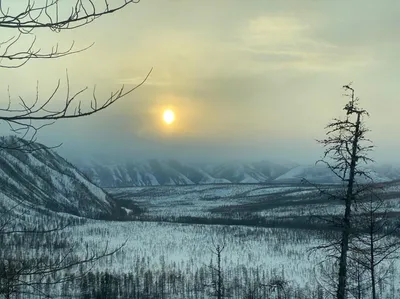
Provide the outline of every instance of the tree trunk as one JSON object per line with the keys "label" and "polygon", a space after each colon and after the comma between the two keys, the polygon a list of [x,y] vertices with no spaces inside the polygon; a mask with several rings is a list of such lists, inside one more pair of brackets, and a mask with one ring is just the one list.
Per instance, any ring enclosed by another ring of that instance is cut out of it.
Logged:
{"label": "tree trunk", "polygon": [[351,204],[351,200],[346,199],[346,207],[344,219],[344,226],[342,234],[341,251],[340,259],[339,264],[339,279],[337,295],[337,299],[346,299],[346,291],[347,269],[347,256],[349,240],[350,230],[350,224]]}
{"label": "tree trunk", "polygon": [[356,268],[357,272],[356,271],[357,275],[357,299],[362,299],[362,284],[361,286],[362,281],[362,277],[361,272],[360,265],[357,261],[357,270]]}
{"label": "tree trunk", "polygon": [[372,299],[376,299],[376,291],[375,272],[375,268],[374,249],[374,243],[373,236],[374,230],[373,232],[374,227],[372,225],[370,233],[370,269],[372,288]]}
{"label": "tree trunk", "polygon": [[217,254],[218,270],[218,299],[222,299],[222,277],[221,260],[221,251],[222,251],[219,246],[217,246],[217,250],[218,256]]}
{"label": "tree trunk", "polygon": [[357,119],[356,126],[354,134],[354,139],[352,145],[350,168],[349,177],[345,201],[345,214],[343,220],[343,227],[341,247],[341,251],[339,263],[339,277],[337,295],[337,299],[346,299],[347,268],[347,256],[349,244],[349,239],[351,227],[350,221],[351,215],[351,205],[353,201],[354,197],[353,191],[355,176],[355,172],[358,158],[357,154],[360,126],[360,120],[361,114],[357,112]]}

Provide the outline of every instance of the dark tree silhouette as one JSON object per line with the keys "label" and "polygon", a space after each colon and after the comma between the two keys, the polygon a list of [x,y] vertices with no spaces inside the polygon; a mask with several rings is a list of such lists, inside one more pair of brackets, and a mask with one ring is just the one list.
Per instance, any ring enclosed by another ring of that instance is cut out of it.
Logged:
{"label": "dark tree silhouette", "polygon": [[[398,223],[395,223],[389,216],[389,210],[385,205],[385,201],[375,192],[371,193],[366,199],[355,202],[355,208],[357,212],[357,216],[354,221],[354,237],[349,246],[351,253],[349,257],[354,262],[362,267],[369,275],[370,281],[367,283],[371,290],[371,298],[374,299],[378,298],[376,288],[379,282],[384,281],[390,268],[390,263],[392,260],[399,257],[400,242],[398,238],[399,234],[399,230]],[[389,265],[383,265],[388,261]]]}
{"label": "dark tree silhouette", "polygon": [[[1,205],[0,214],[0,262],[0,297],[11,298],[12,295],[28,293],[34,295],[41,295],[47,298],[43,292],[43,288],[47,288],[84,277],[91,269],[95,262],[114,254],[124,246],[126,242],[110,248],[108,242],[101,251],[94,251],[87,247],[84,252],[79,253],[64,238],[69,235],[64,231],[69,227],[80,224],[80,220],[74,221],[60,216],[61,220],[56,221],[51,217],[44,216],[37,219],[35,223],[28,223],[24,218],[29,211],[21,202],[7,208]],[[81,268],[81,272],[71,275],[61,275],[66,272],[75,270]],[[82,266],[87,268],[84,272]]]}
{"label": "dark tree silhouette", "polygon": [[210,264],[209,266],[211,273],[212,280],[211,284],[212,288],[212,296],[216,297],[219,299],[221,299],[225,297],[225,289],[224,282],[222,264],[221,266],[222,252],[224,251],[225,247],[225,242],[224,240],[222,244],[216,244],[212,239],[213,247],[211,250],[212,254],[216,257],[216,265]]}
{"label": "dark tree silhouette", "polygon": [[[85,271],[75,273],[73,270],[80,267],[87,266],[100,259],[112,255],[125,244],[109,250],[108,245],[99,252],[92,252],[88,247],[83,254],[79,254],[62,239],[63,230],[71,223],[63,224],[42,225],[21,221],[25,213],[20,210],[22,203],[11,207],[0,206],[0,237],[2,241],[0,251],[0,297],[10,298],[14,294],[27,292],[49,298],[48,289],[53,285],[75,280],[83,275]],[[75,30],[92,22],[100,17],[115,13],[131,4],[139,2],[132,0],[97,1],[91,0],[75,0],[71,1],[49,0],[30,1],[0,1],[0,29],[5,40],[0,41],[0,69],[20,68],[31,60],[54,59],[78,53],[92,47],[77,49],[73,42],[65,49],[61,49],[57,43],[48,51],[42,50],[36,43],[36,33],[38,29],[47,29],[57,33],[66,30]],[[34,143],[38,130],[59,120],[86,117],[106,109],[135,90],[144,83],[150,74],[151,70],[138,85],[128,89],[123,86],[114,91],[106,98],[100,101],[96,97],[96,87],[93,88],[92,99],[89,104],[90,108],[85,110],[79,98],[89,89],[86,87],[74,92],[70,90],[70,80],[67,72],[65,94],[61,94],[61,81],[60,79],[49,96],[44,98],[40,94],[39,83],[35,94],[30,101],[18,95],[15,102],[8,88],[8,105],[0,109],[0,120],[6,123],[14,134],[20,135],[26,142],[18,141],[14,144],[0,142],[0,147],[20,151],[36,151],[44,148]],[[42,250],[37,249],[34,256],[24,252],[21,243],[31,239],[30,246],[39,246],[42,240],[48,246]],[[61,108],[54,109],[51,104],[59,99],[62,103]],[[65,274],[68,270],[75,274]],[[18,252],[12,251],[18,248]]]}
{"label": "dark tree silhouette", "polygon": [[366,135],[369,131],[365,126],[364,117],[369,115],[367,111],[357,106],[359,100],[355,95],[355,90],[349,85],[343,86],[349,101],[343,109],[346,113],[344,119],[335,118],[326,128],[327,131],[325,139],[317,141],[325,147],[323,159],[318,161],[324,163],[340,180],[343,188],[338,192],[334,192],[329,188],[316,186],[323,196],[343,202],[344,208],[343,215],[339,218],[333,217],[329,220],[333,226],[339,227],[341,234],[339,240],[334,240],[329,244],[318,246],[318,248],[328,250],[330,256],[337,257],[334,252],[339,252],[338,258],[335,262],[338,267],[338,276],[336,294],[337,299],[345,299],[347,291],[347,273],[349,245],[352,232],[352,228],[353,206],[356,200],[361,199],[371,186],[367,183],[372,181],[368,173],[363,166],[373,160],[368,157],[368,153],[373,149],[373,145]]}
{"label": "dark tree silhouette", "polygon": [[[92,46],[81,49],[76,49],[73,41],[70,46],[62,51],[57,43],[47,52],[36,46],[36,29],[48,29],[54,32],[60,32],[66,30],[74,30],[90,23],[100,17],[114,13],[126,7],[130,4],[140,2],[131,0],[119,0],[111,1],[118,4],[111,5],[107,0],[101,3],[91,0],[75,0],[67,4],[59,0],[36,1],[28,0],[23,3],[10,2],[12,6],[6,8],[4,1],[0,1],[0,29],[7,33],[11,32],[12,37],[0,42],[0,68],[19,68],[32,59],[54,59],[78,53],[88,49]],[[8,88],[8,105],[0,109],[0,119],[9,125],[11,131],[27,139],[32,143],[36,140],[36,134],[41,128],[53,124],[56,120],[78,118],[88,116],[104,110],[125,96],[131,93],[143,84],[150,74],[151,70],[137,86],[127,89],[123,86],[111,92],[110,96],[98,102],[95,85],[93,89],[89,109],[83,109],[82,103],[78,98],[88,91],[88,86],[74,92],[70,91],[70,80],[67,72],[66,77],[66,88],[65,95],[61,93],[61,81],[60,79],[49,96],[44,98],[40,94],[39,84],[37,83],[36,92],[31,101],[17,95],[18,101],[13,101]],[[37,150],[37,148],[31,148],[28,143],[22,146],[20,144],[8,145],[3,144],[3,147],[28,151]],[[55,109],[50,105],[58,100],[63,101],[61,108]],[[18,9],[20,5],[25,5],[22,9]]]}

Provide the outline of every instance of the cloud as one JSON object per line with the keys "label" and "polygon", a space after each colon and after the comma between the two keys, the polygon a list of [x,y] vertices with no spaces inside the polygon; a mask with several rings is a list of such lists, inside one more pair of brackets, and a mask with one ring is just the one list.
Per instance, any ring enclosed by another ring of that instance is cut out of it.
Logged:
{"label": "cloud", "polygon": [[[400,48],[397,29],[400,25],[397,13],[400,4],[394,2],[384,5],[377,1],[356,0],[340,4],[336,1],[244,1],[237,0],[205,1],[143,1],[120,13],[99,19],[89,26],[59,34],[38,31],[38,43],[45,48],[57,40],[62,45],[68,45],[75,39],[78,47],[97,42],[88,51],[58,60],[46,61],[32,61],[20,70],[0,70],[2,103],[6,102],[7,84],[14,93],[26,95],[28,102],[35,93],[36,78],[40,81],[46,96],[60,77],[64,78],[67,68],[74,90],[96,84],[100,101],[123,83],[130,87],[140,83],[152,66],[154,70],[146,84],[108,110],[95,116],[78,121],[60,123],[39,135],[50,144],[64,142],[73,154],[76,147],[82,152],[122,153],[145,157],[153,155],[220,156],[222,160],[231,151],[233,156],[275,155],[296,150],[298,157],[309,157],[311,152],[320,150],[314,140],[324,135],[323,128],[330,119],[340,115],[343,102],[340,86],[354,80],[363,103],[372,115],[370,122],[382,148],[399,142],[388,141],[390,135],[396,136],[400,123],[396,115],[398,108],[398,76],[400,63],[397,58]],[[161,123],[161,112],[167,108],[174,108],[178,118],[175,127],[168,129]],[[63,96],[57,97],[57,103],[63,103]],[[90,93],[81,99],[87,103]]]}
{"label": "cloud", "polygon": [[367,53],[361,53],[342,48],[339,43],[333,43],[315,36],[315,28],[318,24],[311,24],[292,15],[276,16],[266,15],[249,20],[246,26],[239,31],[238,43],[250,59],[270,70],[279,69],[286,69],[289,71],[340,71],[357,67],[366,67],[373,63],[374,59]]}

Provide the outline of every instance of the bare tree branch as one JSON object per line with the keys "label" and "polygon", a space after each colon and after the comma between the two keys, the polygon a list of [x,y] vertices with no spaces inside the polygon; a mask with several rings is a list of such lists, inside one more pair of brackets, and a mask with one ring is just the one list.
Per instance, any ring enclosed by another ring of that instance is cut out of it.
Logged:
{"label": "bare tree branch", "polygon": [[372,182],[372,179],[368,172],[361,168],[359,164],[373,162],[367,155],[374,148],[370,140],[366,138],[366,134],[370,131],[365,127],[363,118],[369,115],[367,111],[358,107],[359,98],[355,97],[355,90],[349,85],[343,85],[345,92],[345,96],[349,98],[349,102],[344,107],[346,114],[345,119],[334,119],[331,123],[326,126],[326,138],[317,141],[325,147],[323,157],[319,162],[323,162],[334,175],[338,177],[345,188],[345,192],[336,197],[334,194],[327,194],[323,188],[317,188],[320,192],[334,199],[340,198],[344,204],[344,212],[340,221],[334,218],[330,220],[341,227],[341,237],[325,245],[318,246],[317,249],[322,249],[326,251],[328,256],[338,260],[338,269],[336,299],[346,299],[348,290],[348,258],[351,247],[351,240],[354,234],[353,219],[353,207],[356,201],[360,200],[367,189],[358,182],[359,178]]}
{"label": "bare tree branch", "polygon": [[12,108],[10,99],[8,106],[4,108],[0,108],[0,121],[6,122],[12,132],[24,139],[28,138],[27,142],[23,142],[16,140],[14,144],[4,142],[0,143],[0,149],[18,150],[19,151],[30,152],[42,149],[48,147],[41,147],[34,143],[39,130],[47,126],[53,125],[55,121],[63,119],[72,119],[84,117],[94,114],[106,109],[144,84],[152,72],[152,68],[140,83],[129,89],[125,90],[125,85],[114,92],[99,105],[96,94],[96,87],[94,87],[89,109],[85,110],[82,109],[82,101],[78,101],[77,98],[88,90],[87,86],[74,93],[70,92],[70,81],[67,73],[66,78],[67,88],[64,105],[58,109],[52,109],[49,107],[53,100],[59,93],[61,85],[60,80],[50,96],[42,103],[40,102],[39,91],[39,87],[37,84],[36,92],[36,96],[31,105],[26,104],[28,101],[19,96],[20,104],[22,108],[16,109]]}
{"label": "bare tree branch", "polygon": [[[35,49],[36,41],[36,37],[33,32],[37,28],[46,28],[56,32],[75,29],[87,25],[102,16],[114,13],[124,8],[130,4],[137,3],[141,0],[124,0],[118,5],[114,7],[110,6],[107,0],[104,1],[102,9],[92,0],[75,0],[75,3],[70,3],[70,13],[66,15],[61,15],[59,7],[62,4],[60,0],[50,0],[46,1],[42,4],[38,4],[34,1],[28,0],[25,7],[16,14],[12,14],[9,7],[5,8],[2,0],[0,2],[0,28],[16,31],[19,31],[16,35],[11,37],[0,43],[0,50],[4,48],[0,54],[0,68],[17,68],[22,66],[32,59],[43,59],[58,58],[81,52],[91,47],[93,44],[76,50],[74,40],[69,47],[64,50],[59,50],[59,44],[55,44],[50,51],[44,52],[40,49]],[[33,36],[33,38],[28,46],[23,50],[14,50],[14,48],[19,46],[23,41],[21,40],[23,36]]]}

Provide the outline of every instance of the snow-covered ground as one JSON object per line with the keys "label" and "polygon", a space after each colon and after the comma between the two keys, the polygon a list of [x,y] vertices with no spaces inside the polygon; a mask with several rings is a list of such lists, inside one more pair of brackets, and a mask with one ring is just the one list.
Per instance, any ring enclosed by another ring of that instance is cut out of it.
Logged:
{"label": "snow-covered ground", "polygon": [[[69,241],[73,244],[73,249],[83,253],[89,248],[92,252],[101,252],[107,247],[110,251],[126,242],[125,246],[113,256],[98,260],[91,270],[106,271],[116,274],[132,272],[140,260],[148,268],[158,272],[163,267],[179,271],[190,276],[203,267],[207,269],[211,260],[215,260],[212,250],[215,244],[226,244],[222,255],[222,266],[225,271],[245,280],[246,275],[253,270],[267,273],[266,280],[277,276],[282,277],[293,287],[315,290],[320,282],[325,286],[319,265],[327,257],[324,251],[310,251],[316,246],[326,244],[325,231],[299,229],[299,227],[287,228],[269,228],[228,225],[207,225],[188,223],[171,223],[159,221],[137,221],[125,222],[90,220],[83,224],[66,228],[70,233]],[[341,211],[342,205],[322,200],[309,186],[295,185],[250,185],[208,185],[137,187],[112,189],[107,190],[115,197],[122,200],[129,200],[146,209],[145,216],[193,216],[205,218],[224,215],[225,211],[230,209],[243,210],[264,219],[294,219],[317,214],[321,215],[336,214]],[[399,206],[397,198],[387,199],[394,210]],[[394,285],[400,285],[400,277],[396,272]],[[398,191],[394,185],[389,192]],[[128,208],[124,208],[128,214],[132,211]],[[331,265],[326,266],[333,271]],[[400,265],[396,264],[395,269]]]}
{"label": "snow-covered ground", "polygon": [[[208,217],[215,214],[215,208],[234,207],[246,204],[268,204],[272,200],[276,200],[276,195],[283,196],[288,200],[292,201],[304,198],[316,192],[309,187],[304,186],[282,185],[260,185],[254,184],[244,185],[205,185],[170,187],[165,186],[149,187],[111,188],[106,190],[117,198],[131,200],[146,210],[146,215],[150,216],[177,217],[185,216],[196,217]],[[273,206],[266,207],[269,214],[280,211],[278,202],[277,207]]]}
{"label": "snow-covered ground", "polygon": [[301,231],[285,229],[257,228],[234,226],[220,226],[151,222],[115,222],[91,221],[84,225],[72,228],[73,232],[73,238],[80,243],[82,239],[89,244],[89,248],[101,251],[108,240],[110,248],[118,246],[128,240],[124,248],[113,258],[101,260],[97,265],[100,269],[106,268],[111,271],[127,273],[132,270],[136,259],[149,259],[149,267],[153,269],[160,269],[160,259],[164,259],[167,266],[174,264],[183,269],[189,266],[195,269],[201,266],[208,265],[213,257],[211,250],[214,244],[227,243],[223,255],[223,266],[226,270],[234,268],[259,268],[271,271],[275,269],[279,274],[283,272],[286,279],[302,286],[315,280],[313,269],[315,265],[315,256],[309,256],[309,249],[320,243],[318,236],[308,231]]}
{"label": "snow-covered ground", "polygon": [[[291,287],[301,288],[316,289],[320,282],[326,288],[330,282],[326,282],[321,274],[320,263],[326,259],[325,252],[312,250],[316,245],[326,244],[326,240],[320,232],[305,230],[263,228],[231,226],[185,224],[154,222],[123,222],[90,221],[84,225],[71,228],[73,239],[80,248],[85,251],[85,242],[93,250],[101,252],[108,242],[108,248],[112,249],[117,247],[126,241],[126,245],[114,256],[100,260],[92,270],[106,270],[110,272],[119,274],[132,272],[137,261],[145,261],[148,268],[158,271],[163,267],[180,271],[189,275],[200,268],[209,265],[211,260],[216,258],[211,251],[216,244],[225,244],[225,248],[222,254],[222,267],[225,272],[235,273],[244,278],[251,270],[259,270],[267,272],[266,280],[277,276],[285,279]],[[394,285],[399,285],[400,279],[397,270],[397,260],[393,269],[394,273],[391,277]],[[388,294],[390,289],[386,288],[381,292]]]}
{"label": "snow-covered ground", "polygon": [[[279,218],[302,217],[316,215],[336,215],[341,213],[343,209],[342,201],[323,197],[315,187],[303,184],[243,184],[231,185],[209,185],[173,186],[138,187],[122,188],[111,188],[106,190],[116,198],[132,201],[146,212],[142,215],[149,219],[166,219],[170,217],[183,217],[224,218],[235,219],[252,216],[265,218],[269,220]],[[385,198],[388,208],[393,212],[400,212],[400,188],[398,184],[387,185],[380,195]],[[324,185],[325,190],[332,195],[343,191],[341,186]]]}

